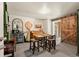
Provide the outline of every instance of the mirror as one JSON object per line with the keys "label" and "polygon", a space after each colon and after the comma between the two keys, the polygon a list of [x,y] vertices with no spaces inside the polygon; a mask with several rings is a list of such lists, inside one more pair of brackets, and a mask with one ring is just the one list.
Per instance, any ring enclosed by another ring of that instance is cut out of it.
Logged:
{"label": "mirror", "polygon": [[12,24],[12,30],[24,31],[23,30],[23,23],[21,19],[17,18],[14,18],[16,19],[13,19]]}

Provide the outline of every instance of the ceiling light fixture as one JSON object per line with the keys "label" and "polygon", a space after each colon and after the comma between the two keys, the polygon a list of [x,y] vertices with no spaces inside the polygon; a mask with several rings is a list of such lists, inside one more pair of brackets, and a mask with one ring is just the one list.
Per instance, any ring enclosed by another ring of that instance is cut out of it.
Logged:
{"label": "ceiling light fixture", "polygon": [[43,5],[43,6],[39,11],[40,14],[46,14],[50,13],[50,9],[48,8],[46,4]]}

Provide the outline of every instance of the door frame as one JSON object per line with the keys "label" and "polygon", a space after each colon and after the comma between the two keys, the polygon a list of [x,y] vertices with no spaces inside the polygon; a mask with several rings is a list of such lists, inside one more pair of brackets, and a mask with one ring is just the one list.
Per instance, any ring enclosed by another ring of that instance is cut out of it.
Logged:
{"label": "door frame", "polygon": [[79,13],[78,15],[79,11],[79,8],[77,11],[77,56],[79,56]]}

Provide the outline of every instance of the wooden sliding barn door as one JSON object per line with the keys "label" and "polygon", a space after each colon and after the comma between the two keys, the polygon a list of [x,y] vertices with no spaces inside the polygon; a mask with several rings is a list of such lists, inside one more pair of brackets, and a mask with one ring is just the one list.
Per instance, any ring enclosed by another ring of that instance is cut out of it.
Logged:
{"label": "wooden sliding barn door", "polygon": [[77,32],[76,30],[77,26],[76,22],[77,24],[76,20],[77,22],[76,17],[76,16],[67,16],[69,17],[62,18],[61,23],[61,37],[62,41],[73,45],[76,45],[76,37],[77,33],[76,35]]}

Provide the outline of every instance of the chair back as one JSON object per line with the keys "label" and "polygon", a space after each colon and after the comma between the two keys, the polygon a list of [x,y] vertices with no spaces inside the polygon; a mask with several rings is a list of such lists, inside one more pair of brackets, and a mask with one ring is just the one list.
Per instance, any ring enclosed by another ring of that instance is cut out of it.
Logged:
{"label": "chair back", "polygon": [[56,35],[50,35],[49,34],[48,39],[51,39],[56,40]]}

